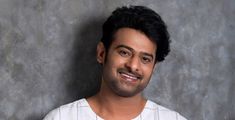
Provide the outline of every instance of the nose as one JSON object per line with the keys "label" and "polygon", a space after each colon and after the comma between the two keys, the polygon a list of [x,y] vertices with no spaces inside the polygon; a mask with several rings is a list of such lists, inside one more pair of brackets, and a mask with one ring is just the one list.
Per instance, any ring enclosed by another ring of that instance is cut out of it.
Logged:
{"label": "nose", "polygon": [[140,59],[139,61],[138,57],[134,56],[136,57],[132,56],[134,57],[129,58],[126,64],[126,67],[129,69],[134,72],[138,72],[140,69]]}

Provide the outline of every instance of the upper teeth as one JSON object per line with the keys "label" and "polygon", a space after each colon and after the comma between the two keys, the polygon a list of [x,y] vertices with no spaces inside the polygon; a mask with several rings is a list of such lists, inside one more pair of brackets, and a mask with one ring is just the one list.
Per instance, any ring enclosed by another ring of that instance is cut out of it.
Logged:
{"label": "upper teeth", "polygon": [[128,75],[124,73],[121,73],[122,75],[130,79],[138,80],[137,79],[137,77]]}

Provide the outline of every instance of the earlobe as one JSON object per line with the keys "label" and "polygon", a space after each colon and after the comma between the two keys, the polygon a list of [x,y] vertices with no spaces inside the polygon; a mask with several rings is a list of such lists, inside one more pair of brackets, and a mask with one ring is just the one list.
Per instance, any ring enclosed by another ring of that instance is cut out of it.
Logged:
{"label": "earlobe", "polygon": [[99,42],[97,46],[97,62],[101,64],[103,64],[105,57],[105,48],[103,43],[101,42]]}

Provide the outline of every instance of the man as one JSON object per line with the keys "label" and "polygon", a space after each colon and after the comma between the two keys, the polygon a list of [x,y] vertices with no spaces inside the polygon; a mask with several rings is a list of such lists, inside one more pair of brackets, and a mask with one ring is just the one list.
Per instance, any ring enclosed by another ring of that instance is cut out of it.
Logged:
{"label": "man", "polygon": [[44,120],[121,120],[187,120],[176,112],[172,111],[144,98],[141,93],[149,82],[153,71],[156,66],[156,63],[163,61],[166,56],[169,52],[169,35],[165,24],[159,15],[149,8],[141,6],[131,6],[129,7],[123,7],[116,9],[103,25],[103,35],[101,40],[97,46],[97,60],[102,66],[102,81],[100,91],[95,95],[89,98],[85,98],[60,107],[54,110],[45,117]]}

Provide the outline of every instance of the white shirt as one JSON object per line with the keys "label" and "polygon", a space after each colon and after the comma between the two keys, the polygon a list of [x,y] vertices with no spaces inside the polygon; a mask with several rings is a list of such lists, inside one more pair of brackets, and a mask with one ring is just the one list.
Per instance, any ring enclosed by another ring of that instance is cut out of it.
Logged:
{"label": "white shirt", "polygon": [[[104,120],[95,113],[91,108],[86,99],[83,98],[74,102],[64,105],[50,112],[43,120]],[[186,120],[186,119],[176,112],[168,109],[153,102],[149,100],[148,100],[143,110],[136,118],[132,119],[133,120]]]}

